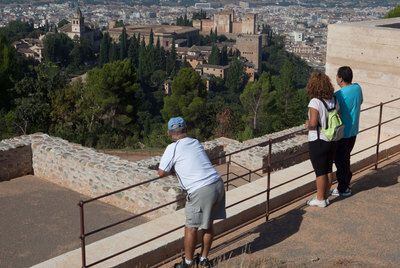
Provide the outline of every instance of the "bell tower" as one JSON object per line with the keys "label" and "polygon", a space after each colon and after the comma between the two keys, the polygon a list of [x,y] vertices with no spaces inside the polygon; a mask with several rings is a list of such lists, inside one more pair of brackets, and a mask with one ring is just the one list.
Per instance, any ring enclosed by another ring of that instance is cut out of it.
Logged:
{"label": "bell tower", "polygon": [[79,7],[78,7],[74,16],[72,19],[72,32],[79,37],[83,34],[84,30],[84,18],[81,11]]}

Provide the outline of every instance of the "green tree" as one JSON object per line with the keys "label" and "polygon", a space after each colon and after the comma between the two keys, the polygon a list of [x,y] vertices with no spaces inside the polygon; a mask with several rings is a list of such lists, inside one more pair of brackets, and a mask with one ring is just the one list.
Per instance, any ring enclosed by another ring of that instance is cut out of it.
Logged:
{"label": "green tree", "polygon": [[177,59],[177,55],[175,45],[175,40],[173,39],[171,44],[171,48],[167,56],[166,63],[166,71],[168,75],[173,76],[175,75],[178,70]]}
{"label": "green tree", "polygon": [[207,19],[206,12],[201,9],[200,12],[194,12],[192,15],[192,20],[197,20],[206,19],[206,17]]}
{"label": "green tree", "polygon": [[192,21],[190,21],[187,17],[187,15],[186,12],[184,16],[177,17],[176,21],[176,25],[181,26],[192,26]]}
{"label": "green tree", "polygon": [[109,56],[109,62],[113,62],[118,60],[119,58],[119,53],[118,44],[117,44],[114,42],[113,41],[110,45]]}
{"label": "green tree", "polygon": [[21,39],[26,37],[31,33],[34,31],[34,26],[33,22],[23,22],[19,20],[15,20],[8,23],[9,24],[5,27],[1,27],[0,30],[0,34],[3,34],[7,40],[10,40],[10,42],[13,42]]}
{"label": "green tree", "polygon": [[70,58],[69,56],[74,46],[74,42],[64,33],[52,33],[47,35],[44,39],[44,49],[43,53],[44,55],[44,59],[61,65],[62,66],[68,66]]}
{"label": "green tree", "polygon": [[226,82],[225,80],[225,85],[227,89],[231,95],[232,100],[230,101],[235,101],[234,98],[239,95],[242,91],[248,79],[246,73],[244,72],[244,68],[243,64],[240,60],[236,59],[234,59],[230,64],[227,73]]}
{"label": "green tree", "polygon": [[103,34],[100,44],[99,61],[99,65],[102,66],[107,63],[109,62],[109,58],[111,42],[111,39],[108,33],[107,32]]}
{"label": "green tree", "polygon": [[218,48],[218,47],[214,44],[213,43],[211,53],[208,59],[208,63],[214,65],[219,65],[220,63],[220,52]]}
{"label": "green tree", "polygon": [[153,47],[154,45],[154,33],[152,28],[151,28],[149,36],[149,46]]}
{"label": "green tree", "polygon": [[135,35],[134,35],[130,38],[129,42],[128,53],[128,58],[131,59],[133,65],[136,67],[138,66],[139,50],[139,43]]}
{"label": "green tree", "polygon": [[276,85],[277,91],[281,97],[281,101],[283,102],[284,113],[287,114],[289,110],[289,102],[292,97],[295,90],[294,77],[294,66],[290,61],[286,60],[280,72],[280,76],[276,80]]}
{"label": "green tree", "polygon": [[124,20],[117,20],[115,26],[116,28],[120,27],[124,27],[125,25],[123,21]]}
{"label": "green tree", "polygon": [[4,35],[0,33],[0,111],[4,109],[8,110],[12,104],[13,95],[11,91],[16,81],[21,80],[24,76],[28,76],[32,75],[32,65],[36,63],[31,59],[27,59],[21,55],[17,53],[14,48]]}
{"label": "green tree", "polygon": [[9,106],[10,102],[9,98],[10,98],[8,90],[13,86],[13,72],[16,68],[16,52],[15,50],[8,41],[4,35],[0,34],[0,103],[0,107],[4,107]]}
{"label": "green tree", "polygon": [[[53,111],[54,129],[57,133],[72,137],[72,140],[91,146],[104,147],[123,147],[127,137],[138,135],[139,131],[137,123],[137,111],[143,100],[137,98],[137,92],[140,91],[140,87],[136,82],[137,79],[132,66],[129,60],[117,61],[106,64],[101,68],[96,68],[88,72],[86,84],[78,82],[69,86],[62,90],[58,91],[53,100],[54,113]],[[74,129],[76,133],[75,137],[69,129]]]}
{"label": "green tree", "polygon": [[159,37],[157,37],[157,40],[155,48],[155,69],[158,70],[165,70],[165,63],[166,59],[165,58],[166,56],[164,48],[161,46]]}
{"label": "green tree", "polygon": [[182,68],[172,81],[171,90],[172,88],[172,95],[164,97],[164,106],[161,112],[164,119],[166,122],[170,117],[177,116],[183,116],[187,121],[189,126],[193,128],[194,134],[202,137],[201,130],[205,128],[207,123],[202,120],[205,109],[207,91],[206,93],[205,86],[198,73],[191,68]]}
{"label": "green tree", "polygon": [[120,57],[118,57],[122,60],[126,58],[127,58],[128,50],[128,37],[127,35],[125,26],[123,26],[123,29],[121,34],[119,38],[119,45]]}
{"label": "green tree", "polygon": [[271,82],[271,78],[269,74],[263,73],[258,80],[253,82],[249,82],[240,96],[240,100],[243,106],[246,113],[244,117],[244,121],[249,123],[254,133],[256,133],[259,129],[259,121],[261,120],[266,121],[266,116],[265,112],[263,112],[269,100],[272,87]]}
{"label": "green tree", "polygon": [[400,17],[400,5],[397,5],[396,7],[391,10],[386,14],[385,18],[393,18]]}
{"label": "green tree", "polygon": [[221,51],[220,61],[220,65],[224,65],[222,66],[228,65],[229,61],[228,60],[228,55],[227,46],[223,46],[222,50]]}
{"label": "green tree", "polygon": [[36,68],[36,77],[26,77],[16,83],[13,89],[15,106],[12,110],[13,116],[13,125],[15,128],[15,134],[28,134],[39,131],[44,132],[48,132],[50,124],[50,113],[51,111],[50,100],[55,91],[66,85],[66,77],[60,72],[60,68],[53,63],[49,63],[42,64]]}

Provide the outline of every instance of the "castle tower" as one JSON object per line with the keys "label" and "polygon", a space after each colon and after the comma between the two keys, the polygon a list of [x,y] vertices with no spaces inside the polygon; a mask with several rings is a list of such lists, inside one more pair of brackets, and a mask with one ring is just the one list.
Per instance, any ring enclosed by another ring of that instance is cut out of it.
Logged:
{"label": "castle tower", "polygon": [[245,15],[242,21],[242,33],[247,34],[256,34],[256,26],[257,14],[249,13]]}
{"label": "castle tower", "polygon": [[214,17],[213,22],[214,20],[214,30],[216,29],[218,33],[219,34],[228,33],[232,33],[232,24],[234,20],[234,11],[232,10],[225,10],[215,14]]}
{"label": "castle tower", "polygon": [[79,7],[78,7],[74,16],[72,19],[72,33],[73,33],[79,37],[83,34],[84,30],[84,18],[81,11]]}
{"label": "castle tower", "polygon": [[257,73],[260,68],[261,62],[261,43],[262,45],[261,35],[258,34],[256,35],[241,34],[237,36],[236,43],[235,47],[240,51],[242,57],[246,58],[249,62],[253,64],[255,69]]}

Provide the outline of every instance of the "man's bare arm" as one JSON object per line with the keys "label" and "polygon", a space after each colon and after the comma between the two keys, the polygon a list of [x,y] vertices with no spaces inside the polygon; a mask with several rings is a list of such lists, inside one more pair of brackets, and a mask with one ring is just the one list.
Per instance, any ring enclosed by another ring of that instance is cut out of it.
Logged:
{"label": "man's bare arm", "polygon": [[158,174],[160,178],[163,177],[167,176],[171,174],[170,172],[167,172],[161,169],[158,169]]}

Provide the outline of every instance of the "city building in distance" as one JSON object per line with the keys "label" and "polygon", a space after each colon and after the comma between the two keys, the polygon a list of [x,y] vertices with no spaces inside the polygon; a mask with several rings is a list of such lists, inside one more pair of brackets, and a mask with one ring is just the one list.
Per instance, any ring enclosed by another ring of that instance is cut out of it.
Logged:
{"label": "city building in distance", "polygon": [[[160,45],[168,49],[171,45],[173,40],[182,40],[181,44],[186,42],[187,44],[191,44],[198,38],[199,30],[193,27],[187,26],[163,25],[125,25],[127,35],[130,37],[134,35],[139,36],[144,39],[146,44],[148,44],[151,31],[153,31],[154,37],[155,40],[160,39]],[[112,24],[108,31],[112,39],[117,42],[119,41],[119,37],[123,31],[123,27],[112,28]]]}
{"label": "city building in distance", "polygon": [[212,19],[193,20],[193,27],[199,29],[201,33],[206,35],[211,33],[211,31],[226,35],[230,37],[231,33],[234,38],[234,35],[239,34],[257,34],[256,20],[257,22],[257,14],[251,13],[246,13],[242,19],[236,18],[234,10],[224,10],[215,14]]}
{"label": "city building in distance", "polygon": [[83,38],[89,41],[91,45],[97,48],[99,47],[99,35],[100,31],[96,28],[92,28],[89,24],[85,24],[84,16],[83,15],[80,8],[78,7],[74,15],[71,19],[71,22],[63,26],[59,29],[59,32],[64,33],[73,40]]}

